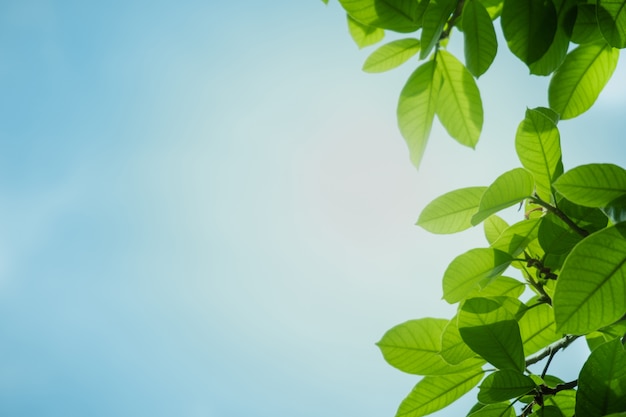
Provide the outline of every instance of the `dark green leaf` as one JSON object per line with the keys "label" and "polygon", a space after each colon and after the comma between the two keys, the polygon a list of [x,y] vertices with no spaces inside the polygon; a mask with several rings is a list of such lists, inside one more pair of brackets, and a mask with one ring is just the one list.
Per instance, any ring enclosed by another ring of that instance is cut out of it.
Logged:
{"label": "dark green leaf", "polygon": [[419,217],[417,224],[432,233],[444,234],[460,232],[472,226],[470,221],[473,214],[477,211],[481,197],[487,187],[469,187],[449,192],[437,198],[431,202],[424,208]]}
{"label": "dark green leaf", "polygon": [[423,25],[421,37],[422,49],[420,52],[420,59],[425,59],[435,46],[439,40],[445,25],[456,6],[457,2],[456,0],[432,0],[429,2],[423,17]]}
{"label": "dark green leaf", "polygon": [[509,402],[503,403],[491,404],[484,406],[478,410],[469,414],[468,417],[515,417],[515,410]]}
{"label": "dark green leaf", "polygon": [[351,36],[359,48],[362,48],[376,43],[383,39],[384,35],[384,30],[379,28],[361,23],[357,21],[349,15],[347,15],[348,28]]}
{"label": "dark green leaf", "polygon": [[364,72],[374,73],[383,72],[397,67],[404,63],[418,52],[420,48],[420,44],[419,40],[410,38],[393,41],[380,47],[367,58],[363,66]]}
{"label": "dark green leaf", "polygon": [[411,161],[415,166],[419,167],[430,133],[434,118],[436,105],[441,83],[441,75],[436,69],[436,61],[429,61],[422,65],[412,74],[401,92],[397,110],[398,123],[401,132],[409,147]]}
{"label": "dark green leaf", "polygon": [[531,378],[513,370],[501,370],[493,373],[486,377],[479,388],[478,399],[481,403],[492,404],[501,402],[527,394],[537,386]]}
{"label": "dark green leaf", "polygon": [[463,145],[474,148],[479,139],[483,123],[483,108],[479,90],[473,77],[460,61],[446,51],[440,51],[437,56],[437,70],[441,75],[442,81],[436,108],[436,114],[449,135]]}
{"label": "dark green leaf", "polygon": [[465,5],[462,12],[465,55],[466,64],[468,69],[474,76],[478,77],[484,73],[490,66],[496,56],[497,48],[497,41],[495,32],[491,18],[485,8],[479,0],[466,0]]}
{"label": "dark green leaf", "polygon": [[570,119],[583,113],[591,107],[610,78],[614,71],[619,57],[619,52],[603,42],[581,45],[567,55],[562,65],[554,74],[551,80],[548,91],[550,107],[560,114],[561,119]]}
{"label": "dark green leaf", "polygon": [[539,408],[528,417],[563,417],[563,414],[559,408],[555,406],[545,406]]}
{"label": "dark green leaf", "polygon": [[615,200],[626,195],[626,170],[616,165],[610,164],[587,164],[575,168],[568,171],[559,178],[554,184],[555,189],[561,194],[569,200],[580,205],[590,207],[603,207],[608,205]]}
{"label": "dark green leaf", "polygon": [[480,368],[476,370],[460,374],[456,374],[440,376],[429,376],[425,377],[417,384],[409,395],[402,402],[396,414],[396,417],[421,417],[432,413],[445,407],[455,401],[469,391],[479,383],[483,376],[483,372]]}
{"label": "dark green leaf", "polygon": [[622,48],[626,47],[626,0],[597,0],[597,17],[601,33],[609,44],[616,48]]}
{"label": "dark green leaf", "polygon": [[602,35],[600,31],[597,19],[597,13],[595,4],[582,3],[577,5],[577,13],[571,36],[571,41],[578,44],[595,42],[602,39]]}
{"label": "dark green leaf", "polygon": [[572,12],[576,11],[575,7],[578,0],[555,0],[554,3],[558,11],[557,19],[558,23],[552,44],[546,52],[541,58],[529,65],[532,74],[541,75],[548,75],[555,71],[562,63],[568,51],[573,23],[573,17],[575,16]]}
{"label": "dark green leaf", "polygon": [[623,411],[626,406],[626,352],[620,340],[616,339],[597,347],[590,355],[580,372],[576,400],[576,416],[601,417],[616,412]]}
{"label": "dark green leaf", "polygon": [[502,29],[510,50],[520,59],[528,65],[540,59],[549,49],[554,39],[557,27],[557,11],[551,0],[505,0],[501,18]]}
{"label": "dark green leaf", "polygon": [[508,254],[501,251],[489,248],[477,248],[469,251],[455,258],[449,265],[444,274],[443,281],[443,285],[444,299],[450,303],[455,303],[464,299],[471,291],[476,289],[481,281],[486,281],[500,275],[510,264],[513,258]]}
{"label": "dark green leaf", "polygon": [[594,233],[576,245],[567,258],[559,275],[553,299],[553,303],[558,331],[570,334],[583,334],[608,325],[616,321],[626,313],[626,256],[626,224],[622,223]]}
{"label": "dark green leaf", "polygon": [[613,223],[618,223],[626,221],[626,195],[625,195],[612,201],[602,208],[602,210],[608,218],[610,218]]}
{"label": "dark green leaf", "polygon": [[531,173],[522,168],[517,168],[503,174],[494,181],[484,193],[480,203],[479,210],[472,218],[472,224],[476,225],[491,215],[501,210],[521,202],[532,194],[534,187],[534,179]]}
{"label": "dark green leaf", "polygon": [[427,1],[405,0],[339,0],[343,8],[356,20],[366,25],[380,28],[393,30],[399,32],[411,32],[415,31],[421,27],[421,20]]}

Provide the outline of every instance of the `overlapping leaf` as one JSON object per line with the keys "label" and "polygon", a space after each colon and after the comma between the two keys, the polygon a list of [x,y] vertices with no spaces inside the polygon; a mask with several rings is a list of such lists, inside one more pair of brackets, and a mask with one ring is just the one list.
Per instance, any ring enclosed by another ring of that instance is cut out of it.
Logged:
{"label": "overlapping leaf", "polygon": [[504,230],[495,242],[490,246],[493,248],[510,254],[512,257],[516,257],[523,252],[530,243],[532,241],[537,238],[540,225],[543,219],[541,218],[524,220],[513,225]]}
{"label": "overlapping leaf", "polygon": [[494,181],[484,193],[480,203],[479,210],[472,218],[472,224],[476,225],[491,215],[501,210],[509,207],[522,201],[531,195],[534,189],[534,179],[531,173],[522,168],[517,168],[503,174]]}
{"label": "overlapping leaf", "polygon": [[426,58],[440,39],[443,30],[445,25],[456,6],[457,0],[430,0],[423,16],[423,25],[421,37],[422,49],[420,52],[420,58],[422,59]]}
{"label": "overlapping leaf", "polygon": [[561,119],[570,119],[583,113],[591,107],[610,78],[616,68],[619,52],[603,42],[582,44],[568,54],[560,68],[555,72],[549,86],[548,95],[550,107],[560,114]]}
{"label": "overlapping leaf", "polygon": [[497,48],[497,39],[491,18],[485,7],[477,0],[466,0],[462,14],[463,23],[464,47],[466,65],[468,69],[474,76],[478,77],[487,71],[496,56]]}
{"label": "overlapping leaf", "polygon": [[550,344],[560,339],[561,335],[556,332],[556,327],[554,319],[554,313],[551,307],[547,304],[541,304],[541,305],[528,309],[519,321],[520,331],[524,349],[524,355],[528,356],[544,348]]}
{"label": "overlapping leaf", "polygon": [[600,41],[603,37],[598,25],[597,18],[597,9],[595,4],[581,3],[577,5],[576,17],[571,35],[571,41],[578,44]]}
{"label": "overlapping leaf", "polygon": [[437,54],[437,70],[441,75],[443,81],[439,93],[436,110],[437,116],[449,135],[463,145],[474,148],[479,139],[483,123],[483,108],[479,90],[473,77],[466,67],[451,54],[442,50]]}
{"label": "overlapping leaf", "polygon": [[505,403],[489,404],[469,414],[468,417],[515,417],[515,409],[507,402]]}
{"label": "overlapping leaf", "polygon": [[513,370],[500,370],[488,375],[480,385],[480,390],[478,394],[478,400],[483,403],[488,404],[493,404],[508,400],[527,394],[537,386],[531,378]]}
{"label": "overlapping leaf", "polygon": [[364,72],[374,73],[383,72],[397,67],[405,62],[417,53],[420,48],[420,44],[419,40],[412,38],[407,38],[390,42],[380,47],[367,58],[363,66]]}
{"label": "overlapping leaf", "polygon": [[421,20],[425,7],[428,2],[424,0],[419,1],[413,0],[339,0],[343,8],[356,20],[366,25],[393,30],[399,32],[413,32],[421,27]]}
{"label": "overlapping leaf", "polygon": [[411,75],[401,92],[397,110],[399,128],[409,148],[411,161],[415,166],[419,167],[430,133],[434,118],[438,95],[441,85],[441,75],[436,69],[437,63],[433,60],[423,64]]}
{"label": "overlapping leaf", "polygon": [[383,29],[361,23],[353,18],[349,15],[347,15],[348,28],[351,36],[359,48],[361,48],[372,45],[383,39],[385,33]]}
{"label": "overlapping leaf", "polygon": [[445,361],[453,365],[456,365],[476,356],[476,355],[464,342],[459,332],[457,324],[457,319],[455,316],[448,324],[444,330],[441,339],[442,348],[441,349],[441,355]]}
{"label": "overlapping leaf", "polygon": [[570,35],[572,28],[573,22],[571,22],[572,12],[572,8],[575,7],[578,0],[555,0],[554,4],[557,10],[557,20],[558,22],[553,41],[547,51],[536,61],[529,65],[530,73],[538,75],[549,75],[557,69],[563,61],[568,51],[570,40]]}
{"label": "overlapping leaf", "polygon": [[505,220],[495,214],[490,216],[485,220],[483,225],[484,227],[485,236],[489,244],[493,244],[500,236],[505,229],[509,227]]}
{"label": "overlapping leaf", "polygon": [[575,246],[566,260],[558,278],[553,300],[557,330],[564,333],[575,334],[583,334],[608,325],[616,321],[626,313],[626,256],[626,224],[622,223],[594,233]]}
{"label": "overlapping leaf", "polygon": [[598,0],[597,18],[599,27],[602,34],[608,43],[615,48],[622,48],[626,47],[626,0]]}
{"label": "overlapping leaf", "polygon": [[555,182],[554,186],[558,192],[564,196],[569,200],[577,204],[590,207],[602,207],[623,196],[626,195],[626,170],[616,165],[610,164],[587,164],[575,168],[568,171]]}
{"label": "overlapping leaf", "polygon": [[417,222],[418,225],[431,232],[440,234],[455,233],[466,229],[472,226],[471,221],[472,215],[477,211],[481,197],[487,187],[468,187],[449,192],[437,198],[428,204],[422,211]]}
{"label": "overlapping leaf", "polygon": [[490,248],[476,248],[456,257],[449,265],[444,274],[443,281],[443,290],[444,294],[443,298],[450,303],[455,303],[464,299],[471,291],[475,290],[482,281],[487,281],[498,276],[510,265],[512,258],[510,255],[504,252]]}
{"label": "overlapping leaf", "polygon": [[455,401],[473,388],[479,383],[483,376],[483,372],[480,368],[466,373],[437,376],[429,376],[425,377],[417,384],[409,395],[402,402],[396,414],[396,417],[421,417],[432,413],[445,407]]}

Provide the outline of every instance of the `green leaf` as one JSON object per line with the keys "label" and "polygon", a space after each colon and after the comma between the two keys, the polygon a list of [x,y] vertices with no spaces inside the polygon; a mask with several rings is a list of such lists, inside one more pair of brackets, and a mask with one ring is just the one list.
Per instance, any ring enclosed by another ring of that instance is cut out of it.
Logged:
{"label": "green leaf", "polygon": [[582,3],[577,5],[577,12],[571,36],[571,41],[578,44],[589,43],[599,41],[603,38],[598,25],[596,6],[595,4]]}
{"label": "green leaf", "polygon": [[420,48],[420,44],[419,40],[412,38],[407,38],[394,41],[380,47],[367,58],[363,66],[364,72],[373,73],[383,72],[397,67],[404,63],[418,52]]}
{"label": "green leaf", "polygon": [[383,39],[384,35],[384,30],[379,28],[361,23],[356,20],[349,15],[347,15],[347,19],[349,32],[352,38],[359,48],[361,48],[372,45]]}
{"label": "green leaf", "polygon": [[441,337],[442,348],[440,353],[444,360],[452,365],[457,365],[463,363],[480,363],[480,365],[484,364],[483,360],[475,361],[470,361],[468,360],[477,356],[464,342],[459,332],[457,324],[457,319],[455,316],[445,328]]}
{"label": "green leaf", "polygon": [[626,47],[626,0],[598,0],[597,18],[600,30],[607,42],[612,46],[619,49]]}
{"label": "green leaf", "polygon": [[404,33],[413,32],[421,27],[421,19],[425,8],[428,2],[424,0],[420,1],[412,0],[339,0],[343,8],[356,20],[366,25],[395,31]]}
{"label": "green leaf", "polygon": [[479,210],[472,218],[472,224],[476,225],[491,215],[499,211],[521,202],[532,194],[534,187],[534,179],[532,174],[523,168],[517,168],[500,175],[494,182],[484,193],[480,203]]}
{"label": "green leaf", "polygon": [[555,406],[544,406],[539,408],[528,417],[563,417],[563,414],[559,408]]}
{"label": "green leaf", "polygon": [[444,274],[443,281],[443,285],[444,299],[451,304],[463,300],[472,290],[476,289],[481,281],[488,280],[498,276],[509,266],[512,261],[512,257],[507,253],[497,250],[489,248],[476,248],[456,257],[449,265]]}
{"label": "green leaf", "polygon": [[558,331],[570,334],[583,334],[608,325],[616,321],[626,313],[626,256],[626,224],[622,223],[592,234],[579,243],[568,256],[558,278],[553,299],[553,303]]}
{"label": "green leaf", "polygon": [[560,114],[562,120],[573,118],[585,112],[591,107],[610,78],[616,67],[619,55],[619,51],[602,42],[581,45],[568,54],[560,68],[555,72],[550,82],[548,93],[550,107]]}
{"label": "green leaf", "polygon": [[485,7],[477,0],[466,0],[462,14],[465,59],[468,70],[475,76],[478,77],[487,71],[495,57],[497,50],[497,39],[491,18]]}
{"label": "green leaf", "polygon": [[428,5],[423,16],[423,25],[421,37],[422,49],[420,52],[420,59],[425,59],[435,46],[439,40],[445,25],[456,6],[457,2],[456,0],[431,0]]}
{"label": "green leaf", "polygon": [[500,217],[494,214],[490,216],[485,220],[484,225],[484,230],[486,238],[490,245],[494,243],[500,236],[505,229],[510,226]]}
{"label": "green leaf", "polygon": [[626,221],[626,195],[625,195],[612,201],[604,207],[602,208],[602,212],[614,223],[618,223]]}
{"label": "green leaf", "polygon": [[322,0],[323,3],[328,4],[328,0]]}
{"label": "green leaf", "polygon": [[601,207],[609,205],[610,203],[626,194],[626,170],[616,165],[610,164],[589,164],[580,166],[568,171],[559,178],[554,184],[555,189],[561,194],[569,200],[580,205],[590,207]]}
{"label": "green leaf", "polygon": [[489,404],[476,411],[469,414],[468,417],[515,417],[515,409],[507,402],[505,403]]}
{"label": "green leaf", "polygon": [[473,351],[477,353],[490,363],[500,369],[511,369],[522,372],[525,367],[523,348],[519,327],[514,316],[506,307],[496,300],[484,298],[473,298],[465,300],[458,314],[458,325],[460,334],[464,341]]}
{"label": "green leaf", "polygon": [[503,33],[511,52],[528,65],[538,60],[547,52],[553,41],[557,27],[557,11],[551,0],[505,0],[502,12],[501,21]]}
{"label": "green leaf", "polygon": [[616,339],[600,346],[592,352],[583,366],[579,376],[576,400],[576,416],[600,417],[617,412],[624,411],[626,394],[626,352],[620,340]]}
{"label": "green leaf", "polygon": [[524,349],[524,355],[528,356],[544,348],[560,339],[560,334],[556,333],[556,329],[553,309],[547,304],[542,304],[528,309],[519,321],[520,331]]}
{"label": "green leaf", "polygon": [[559,392],[554,396],[544,397],[544,404],[547,405],[555,406],[560,409],[564,416],[568,417],[572,417],[574,413],[576,401],[576,390],[565,390]]}
{"label": "green leaf", "polygon": [[516,279],[504,276],[498,276],[488,282],[484,288],[477,289],[468,294],[467,298],[480,297],[488,297],[505,296],[514,298],[518,298],[524,291],[525,285]]}
{"label": "green leaf", "polygon": [[535,388],[536,384],[531,378],[513,370],[501,370],[493,373],[486,377],[479,387],[478,400],[483,403],[488,404],[494,404],[527,394]]}
{"label": "green leaf", "polygon": [[452,403],[469,391],[479,383],[483,376],[483,372],[480,368],[466,373],[438,376],[427,376],[422,379],[402,402],[396,414],[396,417],[421,417],[432,413],[443,408]]}
{"label": "green leaf", "polygon": [[500,17],[502,11],[503,5],[503,0],[480,0],[480,1],[486,9],[490,16],[492,20],[494,20]]}
{"label": "green leaf", "polygon": [[411,161],[415,166],[419,167],[430,133],[434,118],[436,105],[441,83],[441,75],[436,69],[436,61],[429,61],[419,67],[410,77],[401,92],[397,110],[398,123],[401,132],[409,147]]}
{"label": "green leaf", "polygon": [[404,372],[420,375],[438,375],[463,372],[469,369],[474,369],[481,366],[482,362],[478,360],[471,361],[458,366],[453,366],[446,362],[439,353],[442,346],[441,337],[444,329],[449,321],[442,319],[424,318],[405,322],[390,329],[377,344],[387,362],[396,368]]}
{"label": "green leaf", "polygon": [[542,218],[523,220],[507,228],[491,246],[493,248],[507,253],[514,257],[516,257],[523,252],[530,243],[532,241],[537,238],[539,227],[542,221]]}
{"label": "green leaf", "polygon": [[545,201],[551,201],[552,192],[550,187],[559,173],[559,168],[561,164],[561,157],[560,134],[555,124],[539,110],[528,109],[525,118],[520,124],[517,130],[515,141],[516,150],[521,163],[529,171],[533,174],[537,194]]}
{"label": "green leaf", "polygon": [[462,231],[472,226],[470,221],[473,214],[477,211],[481,197],[487,187],[468,187],[449,192],[437,198],[431,202],[424,208],[419,217],[417,224],[432,233],[443,234],[454,233]]}
{"label": "green leaf", "polygon": [[478,141],[483,123],[483,108],[479,90],[471,73],[452,55],[446,51],[440,50],[437,56],[437,70],[441,75],[443,81],[436,106],[436,112],[440,121],[447,131],[449,135],[463,145],[474,148]]}

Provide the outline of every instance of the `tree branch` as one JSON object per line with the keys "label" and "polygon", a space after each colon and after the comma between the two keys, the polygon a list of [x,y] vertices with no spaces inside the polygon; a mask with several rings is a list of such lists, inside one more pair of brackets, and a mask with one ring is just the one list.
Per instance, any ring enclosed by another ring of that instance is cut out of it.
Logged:
{"label": "tree branch", "polygon": [[545,349],[539,353],[531,357],[526,360],[526,365],[527,367],[540,361],[546,357],[553,355],[559,350],[565,349],[567,347],[575,340],[580,336],[568,335],[563,338],[557,342],[549,346]]}
{"label": "tree branch", "polygon": [[456,21],[461,16],[465,1],[466,0],[459,0],[453,13],[447,23],[447,26],[441,34],[439,41],[440,41],[449,37],[451,31]]}
{"label": "tree branch", "polygon": [[554,214],[562,220],[573,230],[580,235],[584,237],[588,236],[589,232],[586,230],[581,228],[564,213],[559,209],[555,206],[553,206],[539,198],[537,195],[534,195],[529,198],[532,202],[541,206],[550,212]]}

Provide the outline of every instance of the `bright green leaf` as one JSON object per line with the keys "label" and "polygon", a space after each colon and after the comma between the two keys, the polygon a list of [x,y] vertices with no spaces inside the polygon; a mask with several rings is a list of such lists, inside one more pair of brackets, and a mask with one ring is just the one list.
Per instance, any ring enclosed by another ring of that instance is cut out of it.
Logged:
{"label": "bright green leaf", "polygon": [[592,352],[583,366],[579,376],[576,400],[576,416],[601,417],[611,413],[623,411],[626,407],[626,352],[620,340],[616,339],[600,346]]}
{"label": "bright green leaf", "polygon": [[484,222],[484,228],[485,236],[490,245],[494,243],[500,236],[503,231],[510,226],[502,218],[494,214],[488,217]]}
{"label": "bright green leaf", "polygon": [[550,83],[548,92],[550,107],[560,114],[562,120],[573,118],[585,112],[591,107],[610,78],[616,67],[619,55],[619,51],[602,42],[581,45],[568,54],[560,68],[555,72]]}
{"label": "bright green leaf", "polygon": [[598,0],[597,3],[598,7],[597,12],[597,17],[600,30],[607,42],[612,46],[619,49],[626,47],[626,0]]}
{"label": "bright green leaf", "polygon": [[616,321],[626,313],[626,244],[626,224],[622,223],[594,233],[579,243],[568,256],[558,278],[554,295],[553,303],[558,331],[571,334],[583,334],[608,325]]}
{"label": "bright green leaf", "polygon": [[326,4],[328,4],[328,0],[321,0]]}
{"label": "bright green leaf", "polygon": [[453,365],[456,365],[476,356],[476,355],[464,342],[459,332],[456,317],[454,317],[448,324],[444,330],[441,339],[442,346],[441,351],[441,355],[445,361]]}
{"label": "bright green leaf", "polygon": [[489,248],[476,248],[456,257],[449,265],[444,274],[443,281],[443,290],[444,294],[443,298],[450,303],[455,303],[464,299],[472,290],[476,289],[481,281],[490,279],[500,275],[511,263],[512,257],[507,253],[497,250]]}
{"label": "bright green leaf", "polygon": [[523,168],[516,168],[499,176],[494,182],[484,193],[480,203],[479,210],[472,218],[472,224],[476,225],[491,215],[501,210],[521,202],[532,194],[534,187],[534,179],[532,174]]}
{"label": "bright green leaf", "polygon": [[383,72],[397,67],[405,62],[417,53],[420,48],[420,44],[419,40],[410,38],[393,41],[380,47],[367,58],[363,66],[364,72],[374,73]]}
{"label": "bright green leaf", "polygon": [[457,0],[431,0],[429,3],[423,16],[423,25],[421,37],[422,49],[420,52],[420,59],[425,59],[433,49],[440,38],[445,25],[456,6]]}
{"label": "bright green leaf", "polygon": [[626,195],[625,195],[612,201],[604,207],[602,208],[602,212],[614,223],[618,223],[626,221]]}
{"label": "bright green leaf", "polygon": [[544,397],[544,405],[550,405],[555,406],[560,409],[565,417],[571,417],[574,415],[576,400],[576,390],[565,390],[559,392],[554,396]]}
{"label": "bright green leaf", "polygon": [[515,409],[507,402],[505,403],[489,404],[476,411],[469,414],[468,417],[515,417]]}
{"label": "bright green leaf", "polygon": [[514,257],[516,257],[523,252],[530,243],[532,241],[537,238],[539,227],[542,221],[542,218],[523,220],[515,224],[504,230],[497,240],[490,246],[493,248],[507,253]]}
{"label": "bright green leaf", "polygon": [[500,369],[511,369],[522,372],[525,367],[523,348],[519,327],[514,315],[497,300],[484,298],[473,298],[465,300],[458,314],[458,325],[460,334],[464,341],[473,351],[477,353],[490,363]]}
{"label": "bright green leaf", "polygon": [[561,411],[558,407],[554,406],[544,406],[539,408],[528,417],[564,417],[563,413]]}
{"label": "bright green leaf", "polygon": [[436,69],[436,61],[429,61],[419,67],[410,77],[401,92],[397,110],[399,128],[409,148],[411,161],[415,166],[419,167],[430,133],[434,118],[436,105],[441,83],[441,75]]}
{"label": "bright green leaf", "polygon": [[416,385],[412,391],[402,402],[396,414],[396,417],[421,417],[432,413],[445,407],[455,401],[469,391],[479,383],[483,376],[483,372],[480,368],[466,373],[438,376],[429,376],[425,377]]}
{"label": "bright green leaf", "polygon": [[488,404],[492,404],[497,403],[518,397],[527,394],[537,386],[531,378],[513,370],[501,370],[493,373],[487,376],[479,387],[478,400],[483,403]]}
{"label": "bright green leaf", "polygon": [[485,7],[491,18],[493,20],[497,19],[501,14],[503,6],[503,0],[479,0],[483,5]]}
{"label": "bright green leaf", "polygon": [[515,145],[518,156],[523,166],[533,174],[537,194],[545,201],[551,201],[551,185],[559,173],[558,169],[561,163],[561,157],[560,134],[555,124],[541,112],[533,109],[528,109],[525,118],[520,124],[517,130],[515,141]]}
{"label": "bright green leaf", "polygon": [[524,292],[525,285],[516,279],[504,276],[499,276],[490,280],[484,288],[477,289],[468,294],[467,298],[480,297],[490,297],[503,296],[517,298]]}
{"label": "bright green leaf", "polygon": [[626,170],[616,165],[610,164],[587,164],[575,168],[568,171],[559,178],[554,184],[555,189],[561,194],[569,200],[577,204],[590,207],[601,207],[609,205],[614,200],[626,195]]}
{"label": "bright green leaf", "polygon": [[384,35],[384,30],[376,27],[363,24],[357,21],[349,15],[347,15],[348,28],[351,36],[359,48],[362,48],[376,43],[383,39]]}
{"label": "bright green leaf", "polygon": [[460,232],[472,226],[470,221],[473,214],[477,211],[481,197],[487,187],[469,187],[449,192],[437,198],[431,202],[424,208],[419,217],[417,224],[432,233],[444,234]]}
{"label": "bright green leaf", "polygon": [[491,18],[483,4],[478,0],[466,0],[462,13],[463,25],[465,61],[468,69],[474,76],[478,77],[487,71],[495,57],[497,50],[497,41],[495,32]]}
{"label": "bright green leaf", "polygon": [[483,123],[483,108],[479,90],[473,77],[466,67],[451,54],[442,50],[437,54],[437,70],[441,75],[443,81],[440,90],[436,108],[437,116],[449,135],[463,145],[474,148],[479,139]]}
{"label": "bright green leaf", "polygon": [[524,349],[524,355],[528,356],[544,348],[560,339],[561,335],[557,333],[554,318],[554,313],[552,307],[547,304],[542,304],[528,309],[519,321],[520,331]]}
{"label": "bright green leaf", "polygon": [[553,3],[549,0],[505,0],[502,12],[501,21],[503,33],[507,41],[509,48],[517,57],[528,65],[540,59],[548,50],[552,43],[557,29],[557,12]]}
{"label": "bright green leaf", "polygon": [[420,1],[412,0],[339,0],[343,8],[356,20],[366,25],[405,33],[415,31],[421,27],[421,19],[425,8],[428,2],[424,0]]}

